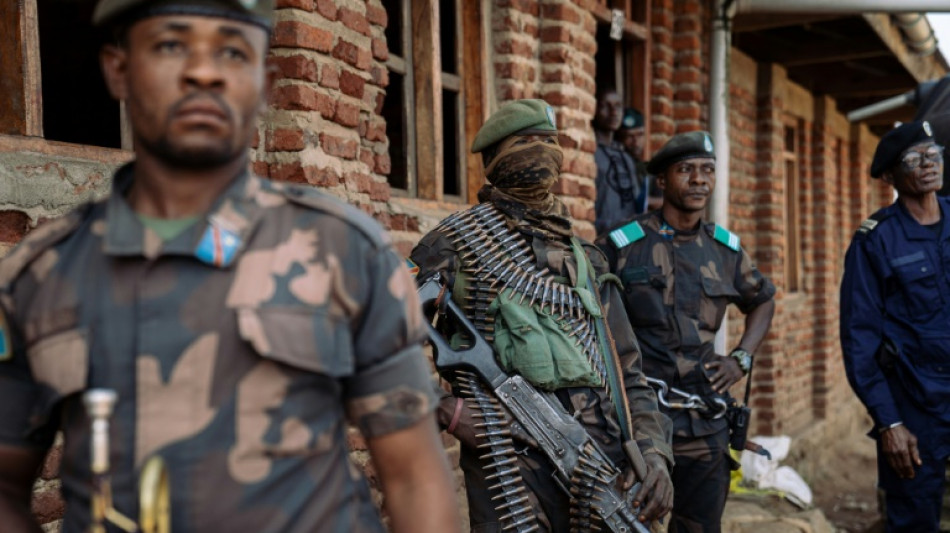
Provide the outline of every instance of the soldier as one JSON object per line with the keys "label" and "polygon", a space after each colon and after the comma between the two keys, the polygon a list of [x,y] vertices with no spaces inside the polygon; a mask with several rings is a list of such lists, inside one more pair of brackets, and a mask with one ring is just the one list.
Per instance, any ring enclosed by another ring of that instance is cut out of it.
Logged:
{"label": "soldier", "polygon": [[[751,369],[751,356],[768,331],[774,308],[774,285],[760,274],[739,244],[739,238],[718,225],[704,222],[703,214],[715,185],[715,156],[709,134],[697,131],[674,136],[653,158],[647,168],[665,194],[662,209],[643,215],[599,238],[597,242],[608,255],[611,271],[621,279],[624,287],[624,303],[643,350],[643,373],[665,392],[667,400],[686,400],[672,389],[703,398],[700,409],[671,409],[661,404],[661,410],[672,418],[674,465],[672,476],[675,493],[670,532],[718,532],[730,481],[729,430],[723,412],[730,400],[727,390]],[[726,357],[714,353],[714,338],[730,302],[746,313],[745,330],[736,348]]]}
{"label": "soldier", "polygon": [[[619,288],[609,281],[600,283],[607,271],[604,257],[594,246],[573,237],[567,209],[549,190],[559,177],[562,159],[553,109],[541,100],[518,100],[506,103],[486,121],[474,140],[472,151],[482,153],[488,184],[479,192],[480,205],[449,217],[421,240],[410,256],[419,267],[421,281],[439,272],[459,304],[494,348],[498,360],[508,373],[517,373],[543,391],[550,391],[565,410],[575,416],[615,463],[626,469],[625,488],[632,486],[631,468],[620,445],[634,438],[649,468],[636,499],[643,504],[640,520],[653,520],[667,513],[672,500],[669,478],[668,421],[657,410],[655,395],[643,379],[636,340],[621,306]],[[573,525],[582,529],[590,497],[568,498],[552,481],[552,468],[540,451],[511,422],[509,414],[475,406],[490,404],[489,390],[466,374],[453,379],[453,393],[444,395],[436,414],[441,426],[461,440],[461,464],[465,477],[473,532],[497,532],[523,520],[518,531],[530,531],[532,523],[544,531],[567,532]],[[511,431],[515,439],[495,448],[484,437],[494,431]],[[505,454],[518,468],[511,470],[507,462],[491,460]],[[508,501],[506,495],[526,492],[527,496]],[[577,295],[590,295],[582,304]]]}
{"label": "soldier", "polygon": [[640,111],[629,106],[625,111],[619,128],[614,135],[618,143],[622,145],[635,162],[637,176],[646,195],[646,211],[652,211],[659,208],[662,204],[662,191],[655,186],[655,178],[647,172],[644,157],[646,145],[644,117]]}
{"label": "soldier", "polygon": [[393,531],[459,531],[455,491],[432,414],[436,404],[421,343],[426,333],[413,281],[379,226],[357,210],[312,189],[269,182],[249,173],[248,151],[275,72],[265,61],[273,12],[272,0],[101,0],[93,23],[114,30],[117,42],[102,48],[101,62],[110,93],[126,103],[135,144],[135,161],[116,171],[111,196],[35,229],[0,264],[0,521],[3,531],[40,531],[28,513],[32,481],[58,429],[66,435],[61,475],[66,531],[90,531],[90,427],[79,394],[90,387],[114,389],[118,396],[110,441],[114,506],[125,516],[137,516],[136,481],[146,458],[163,457],[171,481],[171,529],[175,531],[384,531],[366,481],[347,453],[345,421],[355,424],[367,438]]}
{"label": "soldier", "polygon": [[642,178],[638,173],[636,162],[614,136],[623,120],[623,105],[619,95],[614,89],[605,89],[597,96],[597,105],[593,121],[593,127],[597,143],[595,154],[595,162],[597,167],[595,209],[596,216],[595,231],[600,234],[635,215],[645,211],[647,197]]}
{"label": "soldier", "polygon": [[884,492],[886,531],[938,532],[946,466],[950,451],[950,384],[947,380],[950,356],[950,199],[937,196],[943,182],[943,147],[936,144],[931,126],[926,120],[906,123],[882,136],[870,168],[871,176],[892,185],[898,194],[897,201],[871,215],[856,232],[847,253],[841,289],[841,339],[845,368],[850,384],[875,421],[871,434],[877,443],[879,488]]}

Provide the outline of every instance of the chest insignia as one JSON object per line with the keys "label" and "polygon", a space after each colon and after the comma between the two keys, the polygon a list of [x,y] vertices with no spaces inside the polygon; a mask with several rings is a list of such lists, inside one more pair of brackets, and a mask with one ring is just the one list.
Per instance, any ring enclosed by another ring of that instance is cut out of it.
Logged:
{"label": "chest insignia", "polygon": [[195,255],[199,260],[217,267],[222,267],[230,265],[234,259],[237,251],[241,244],[241,240],[237,233],[213,221],[207,227],[195,251]]}
{"label": "chest insignia", "polygon": [[669,226],[665,221],[661,226],[658,232],[664,239],[668,240],[672,240],[676,234],[675,229]]}
{"label": "chest insignia", "polygon": [[624,247],[645,237],[645,233],[644,231],[638,222],[635,221],[612,231],[609,234],[610,239],[618,249]]}
{"label": "chest insignia", "polygon": [[729,231],[717,224],[715,227],[713,238],[717,241],[735,251],[740,251],[740,238],[735,234]]}
{"label": "chest insignia", "polygon": [[0,362],[8,360],[12,358],[12,352],[11,341],[9,332],[4,315],[0,311]]}

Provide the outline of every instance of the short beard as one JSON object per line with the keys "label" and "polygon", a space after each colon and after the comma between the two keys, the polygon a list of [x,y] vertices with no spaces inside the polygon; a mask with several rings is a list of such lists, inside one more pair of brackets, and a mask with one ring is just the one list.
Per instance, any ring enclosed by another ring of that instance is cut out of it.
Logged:
{"label": "short beard", "polygon": [[213,146],[198,148],[186,148],[175,146],[167,136],[163,136],[154,141],[137,138],[136,142],[143,148],[168,165],[175,168],[194,170],[207,170],[220,167],[233,161],[241,155],[242,151],[234,149],[230,142],[224,141],[217,146]]}

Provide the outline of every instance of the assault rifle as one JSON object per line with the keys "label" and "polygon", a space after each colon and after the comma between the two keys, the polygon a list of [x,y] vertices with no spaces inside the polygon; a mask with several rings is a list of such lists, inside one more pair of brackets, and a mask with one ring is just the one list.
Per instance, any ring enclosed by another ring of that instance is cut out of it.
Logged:
{"label": "assault rifle", "polygon": [[429,323],[429,337],[434,350],[435,365],[439,372],[463,369],[473,371],[480,376],[529,435],[534,439],[555,468],[555,481],[570,496],[580,471],[595,472],[594,478],[585,475],[585,480],[593,479],[596,485],[591,507],[610,532],[619,533],[649,533],[649,529],[637,519],[639,509],[634,507],[632,502],[640,487],[639,481],[624,494],[617,487],[617,480],[621,473],[591,438],[582,425],[564,410],[560,404],[550,401],[519,375],[508,376],[495,360],[493,350],[451,298],[436,275],[424,283],[418,290],[422,305],[428,316],[432,316],[437,301],[442,293],[441,309],[460,325],[472,339],[472,347],[455,351],[437,330]]}

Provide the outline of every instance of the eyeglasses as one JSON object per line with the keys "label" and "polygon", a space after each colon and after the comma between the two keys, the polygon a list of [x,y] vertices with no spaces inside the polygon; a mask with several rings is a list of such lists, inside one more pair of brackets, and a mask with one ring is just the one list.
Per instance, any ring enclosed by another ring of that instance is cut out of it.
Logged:
{"label": "eyeglasses", "polygon": [[903,168],[909,171],[915,170],[923,164],[925,160],[937,163],[941,162],[943,157],[944,147],[939,145],[929,146],[924,152],[913,150],[906,153],[901,159],[901,164]]}

